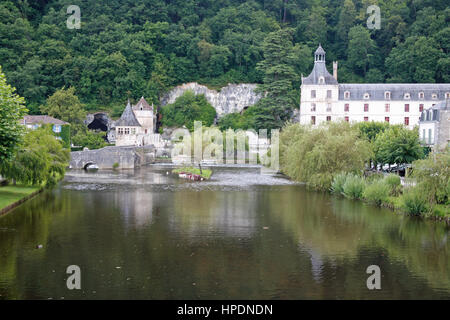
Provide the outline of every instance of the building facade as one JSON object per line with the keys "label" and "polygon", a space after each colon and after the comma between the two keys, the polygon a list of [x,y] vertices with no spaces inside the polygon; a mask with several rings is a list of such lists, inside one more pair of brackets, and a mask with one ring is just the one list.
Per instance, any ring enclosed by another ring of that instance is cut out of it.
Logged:
{"label": "building facade", "polygon": [[450,98],[450,84],[339,84],[337,74],[337,62],[333,62],[333,76],[329,73],[326,67],[326,53],[320,45],[315,52],[314,67],[309,77],[302,77],[300,112],[300,123],[317,125],[325,121],[336,121],[343,120],[351,122],[374,121],[384,121],[394,124],[402,124],[410,128],[418,124],[422,111],[431,107],[443,100]]}
{"label": "building facade", "polygon": [[143,97],[142,97],[136,105],[133,107],[129,101],[120,119],[116,121],[114,125],[116,146],[142,146],[151,144],[156,145],[160,143],[160,134],[155,134],[156,118],[153,105],[151,107]]}
{"label": "building facade", "polygon": [[447,99],[426,110],[421,113],[419,124],[419,132],[420,138],[423,144],[428,146],[435,150],[442,150],[450,145],[450,99]]}

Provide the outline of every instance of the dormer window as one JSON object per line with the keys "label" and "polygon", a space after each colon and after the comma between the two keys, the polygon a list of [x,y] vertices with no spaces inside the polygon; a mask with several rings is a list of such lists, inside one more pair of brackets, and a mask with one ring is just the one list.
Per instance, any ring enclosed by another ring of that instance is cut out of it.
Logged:
{"label": "dormer window", "polygon": [[445,98],[448,99],[450,99],[450,92],[446,92],[445,94]]}
{"label": "dormer window", "polygon": [[385,92],[385,100],[390,100],[391,98],[391,92]]}
{"label": "dormer window", "polygon": [[435,93],[432,94],[432,99],[435,99],[433,100],[437,99],[437,94]]}
{"label": "dormer window", "polygon": [[324,77],[320,77],[319,80],[319,84],[324,84],[325,80]]}
{"label": "dormer window", "polygon": [[404,95],[404,99],[410,99],[410,93],[405,93]]}
{"label": "dormer window", "polygon": [[365,93],[364,95],[364,99],[366,100],[370,98],[370,94],[369,93]]}
{"label": "dormer window", "polygon": [[348,91],[347,90],[344,94],[344,98],[347,99],[351,98],[350,97],[350,92]]}
{"label": "dormer window", "polygon": [[419,95],[419,99],[424,99],[424,92],[420,92]]}

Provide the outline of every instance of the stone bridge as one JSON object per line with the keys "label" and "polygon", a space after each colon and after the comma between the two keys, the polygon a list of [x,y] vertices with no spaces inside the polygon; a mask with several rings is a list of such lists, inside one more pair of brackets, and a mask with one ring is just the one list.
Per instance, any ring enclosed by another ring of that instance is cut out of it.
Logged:
{"label": "stone bridge", "polygon": [[101,149],[71,152],[71,159],[69,168],[74,169],[85,169],[90,164],[95,164],[101,169],[111,169],[115,167],[118,169],[132,169],[141,165],[153,162],[156,156],[156,150],[154,146],[150,145],[149,146],[139,147],[119,147],[113,146],[105,147]]}

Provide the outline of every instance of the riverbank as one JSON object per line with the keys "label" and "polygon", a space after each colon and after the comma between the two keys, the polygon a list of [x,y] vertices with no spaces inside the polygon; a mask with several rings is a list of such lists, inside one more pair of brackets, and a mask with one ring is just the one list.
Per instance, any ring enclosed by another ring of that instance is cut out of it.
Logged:
{"label": "riverbank", "polygon": [[8,212],[22,203],[31,198],[42,191],[43,188],[31,186],[9,185],[0,187],[0,215],[4,214]]}

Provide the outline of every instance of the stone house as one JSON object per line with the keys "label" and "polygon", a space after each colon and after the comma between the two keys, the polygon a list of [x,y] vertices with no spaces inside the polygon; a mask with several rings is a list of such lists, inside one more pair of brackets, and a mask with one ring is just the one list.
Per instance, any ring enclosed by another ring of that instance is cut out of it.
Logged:
{"label": "stone house", "polygon": [[156,123],[156,116],[154,110],[154,105],[150,106],[144,98],[142,97],[136,105],[133,107],[129,101],[119,120],[116,121],[114,125],[116,146],[141,146],[153,144],[155,146],[159,144],[161,140],[160,135],[155,133]]}
{"label": "stone house", "polygon": [[419,124],[419,133],[422,143],[430,147],[435,150],[442,150],[450,145],[450,99],[447,99],[425,110],[421,114]]}

